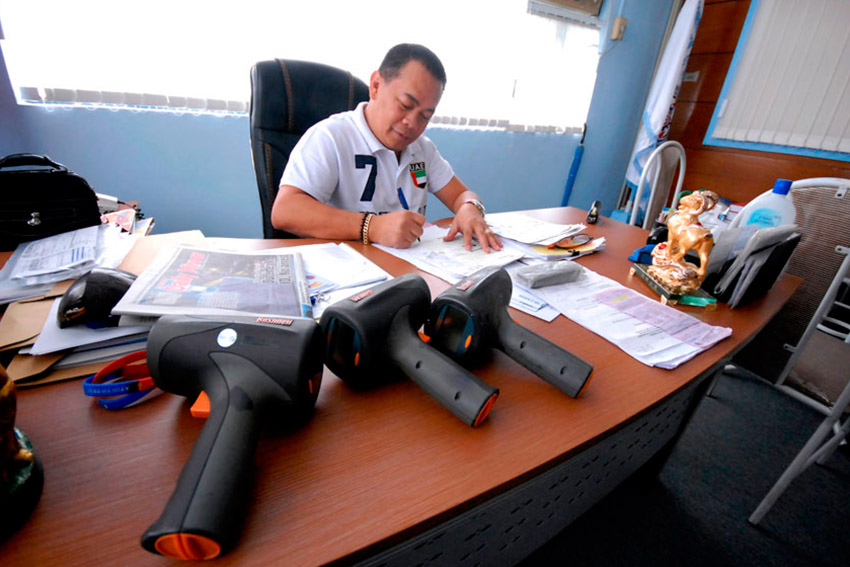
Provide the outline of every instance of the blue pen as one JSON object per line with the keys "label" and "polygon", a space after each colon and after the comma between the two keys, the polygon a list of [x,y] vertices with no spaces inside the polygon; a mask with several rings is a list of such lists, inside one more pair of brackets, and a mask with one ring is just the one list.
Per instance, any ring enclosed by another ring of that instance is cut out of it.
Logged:
{"label": "blue pen", "polygon": [[409,210],[409,207],[404,195],[403,191],[401,187],[399,187],[398,190],[398,194],[399,200],[402,206],[405,210]]}

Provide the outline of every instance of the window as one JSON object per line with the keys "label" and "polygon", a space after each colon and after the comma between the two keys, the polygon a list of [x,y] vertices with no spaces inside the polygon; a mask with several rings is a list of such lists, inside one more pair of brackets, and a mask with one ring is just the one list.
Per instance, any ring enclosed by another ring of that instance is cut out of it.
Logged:
{"label": "window", "polygon": [[319,61],[346,69],[366,81],[389,47],[400,42],[423,43],[442,57],[449,80],[435,123],[497,124],[514,130],[537,125],[561,131],[578,130],[585,121],[595,81],[599,36],[597,29],[527,13],[527,0],[483,1],[431,0],[425,3],[394,0],[300,2],[247,0],[227,7],[196,0],[169,1],[151,0],[141,4],[101,0],[59,1],[5,0],[0,6],[4,32],[3,53],[19,103],[44,99],[49,103],[139,105],[160,110],[196,108],[244,113],[250,93],[249,68],[254,62],[275,57]]}
{"label": "window", "polygon": [[850,161],[850,26],[850,2],[839,0],[822,0],[815,2],[796,2],[792,0],[753,0],[737,49],[705,140],[708,144],[810,156]]}

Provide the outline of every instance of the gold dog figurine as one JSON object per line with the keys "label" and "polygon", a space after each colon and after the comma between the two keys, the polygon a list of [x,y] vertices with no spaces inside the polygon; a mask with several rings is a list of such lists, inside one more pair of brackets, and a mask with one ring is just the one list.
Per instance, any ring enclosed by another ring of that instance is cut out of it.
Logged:
{"label": "gold dog figurine", "polygon": [[33,458],[32,452],[21,446],[16,435],[14,425],[16,414],[16,391],[13,382],[0,366],[0,484],[5,484],[13,470],[31,462]]}
{"label": "gold dog figurine", "polygon": [[[716,193],[709,191],[698,191],[681,198],[676,211],[668,218],[668,240],[656,246],[652,253],[652,265],[646,271],[673,294],[684,295],[694,292],[699,288],[704,278],[710,252],[714,242],[712,232],[700,224],[699,215],[713,208],[717,203],[719,198]],[[700,260],[700,267],[684,260],[686,254],[692,250],[696,251]]]}

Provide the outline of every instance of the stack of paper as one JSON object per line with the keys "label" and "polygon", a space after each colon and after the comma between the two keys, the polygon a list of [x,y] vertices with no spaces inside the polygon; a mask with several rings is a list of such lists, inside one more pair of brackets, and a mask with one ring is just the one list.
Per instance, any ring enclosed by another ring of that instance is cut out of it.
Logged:
{"label": "stack of paper", "polygon": [[97,266],[112,267],[118,266],[136,241],[136,237],[122,232],[116,225],[106,224],[81,229],[30,242],[20,244],[0,272],[0,305],[24,298],[38,297],[47,293],[55,282],[76,279]]}
{"label": "stack of paper", "polygon": [[429,224],[424,230],[419,242],[415,243],[408,249],[398,249],[378,244],[377,247],[409,262],[418,268],[453,284],[458,282],[463,278],[487,267],[508,265],[522,257],[522,251],[504,249],[498,251],[492,250],[486,254],[478,243],[474,242],[471,250],[465,250],[463,237],[458,236],[450,242],[443,241],[448,229]]}
{"label": "stack of paper", "polygon": [[302,255],[307,276],[308,288],[313,304],[313,317],[318,319],[329,305],[347,298],[391,277],[387,272],[357,252],[347,244],[325,243],[288,248],[297,251]]}
{"label": "stack of paper", "polygon": [[587,227],[583,224],[564,225],[546,222],[520,213],[511,212],[487,215],[487,221],[490,226],[503,240],[505,246],[522,252],[524,258],[546,261],[572,259],[604,249],[605,245],[605,237],[593,239],[586,244],[569,249],[565,249],[549,246],[565,238],[579,233]]}
{"label": "stack of paper", "polygon": [[[88,329],[77,325],[60,330],[56,323],[56,301],[72,281],[66,280],[55,284],[47,284],[48,290],[41,296],[11,303],[0,321],[0,350],[18,350],[7,367],[7,374],[20,386],[30,386],[92,374],[101,368],[105,361],[114,360],[127,353],[144,349],[149,326],[138,329]],[[148,263],[153,251],[161,248],[163,240],[169,243],[203,243],[204,237],[200,231],[185,232],[154,236],[143,239],[128,238],[134,246],[130,253],[117,253],[114,247],[109,246],[112,258],[100,263],[107,255],[100,253],[98,263],[112,267],[117,266],[133,273],[140,273]],[[119,228],[102,226],[98,230],[120,233]]]}
{"label": "stack of paper", "polygon": [[586,226],[582,224],[566,225],[551,223],[534,218],[521,213],[509,212],[491,214],[487,215],[486,219],[492,230],[500,236],[522,244],[537,245],[544,246],[558,241],[568,236],[581,232]]}
{"label": "stack of paper", "polygon": [[116,327],[90,328],[84,325],[71,326],[63,329],[58,326],[57,313],[60,300],[56,298],[37,339],[32,346],[19,350],[19,354],[42,355],[61,352],[66,355],[54,368],[71,367],[87,363],[108,361],[132,352],[145,349],[150,326],[134,327]]}

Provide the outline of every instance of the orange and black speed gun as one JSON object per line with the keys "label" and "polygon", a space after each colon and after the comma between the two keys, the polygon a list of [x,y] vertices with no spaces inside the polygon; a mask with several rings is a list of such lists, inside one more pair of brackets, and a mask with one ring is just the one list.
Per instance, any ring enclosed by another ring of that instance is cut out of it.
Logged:
{"label": "orange and black speed gun", "polygon": [[417,274],[404,274],[332,305],[323,312],[321,324],[326,340],[325,364],[335,374],[354,387],[370,387],[380,384],[393,373],[393,367],[397,367],[433,397],[468,425],[477,426],[486,418],[498,394],[498,390],[482,381],[452,360],[423,341],[417,332],[427,317],[431,296],[427,283]]}
{"label": "orange and black speed gun", "polygon": [[177,482],[176,487],[162,514],[142,536],[141,545],[149,551],[173,558],[191,560],[212,559],[227,551],[237,541],[253,490],[254,455],[262,420],[272,415],[301,420],[311,415],[319,390],[323,368],[323,342],[319,326],[311,319],[287,318],[258,320],[252,319],[215,320],[187,317],[163,317],[152,327],[147,348],[148,367],[155,382],[162,390],[195,399],[203,390],[209,398],[210,413]]}
{"label": "orange and black speed gun", "polygon": [[577,397],[588,383],[593,367],[583,360],[515,322],[509,315],[507,310],[512,292],[512,283],[509,275],[503,268],[485,268],[464,279],[438,296],[432,304],[425,332],[431,339],[431,344],[449,356],[465,365],[476,363],[488,347],[498,348],[541,378],[572,397]]}

